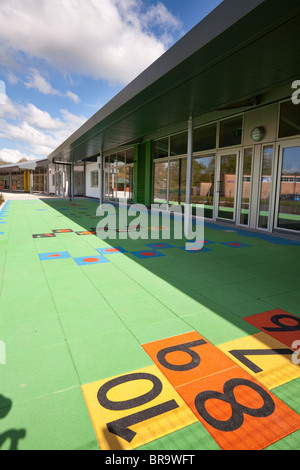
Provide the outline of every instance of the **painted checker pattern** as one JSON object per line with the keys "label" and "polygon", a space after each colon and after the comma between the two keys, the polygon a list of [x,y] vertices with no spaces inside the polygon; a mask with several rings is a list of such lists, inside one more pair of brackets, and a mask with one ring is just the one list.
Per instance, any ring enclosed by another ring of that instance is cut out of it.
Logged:
{"label": "painted checker pattern", "polygon": [[298,449],[300,437],[300,356],[299,273],[298,264],[300,244],[283,238],[260,236],[238,230],[227,232],[225,227],[206,225],[205,240],[195,240],[194,249],[186,251],[185,241],[167,237],[163,217],[154,228],[149,215],[148,225],[150,240],[121,239],[126,226],[117,227],[114,239],[97,238],[96,220],[91,228],[91,218],[96,218],[97,202],[77,199],[71,207],[69,201],[55,199],[42,201],[16,201],[8,203],[0,215],[6,222],[0,245],[0,336],[7,346],[9,367],[0,365],[1,383],[0,397],[1,421],[0,438],[12,429],[19,430],[15,445],[17,449],[167,450],[220,450]]}

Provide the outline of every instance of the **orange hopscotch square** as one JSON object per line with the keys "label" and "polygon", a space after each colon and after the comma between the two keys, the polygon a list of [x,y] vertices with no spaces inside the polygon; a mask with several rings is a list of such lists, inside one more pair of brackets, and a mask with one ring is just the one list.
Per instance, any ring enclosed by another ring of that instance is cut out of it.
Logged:
{"label": "orange hopscotch square", "polygon": [[296,340],[300,341],[300,318],[296,317],[281,309],[276,309],[244,318],[244,320],[254,326],[260,330],[276,339],[290,348],[293,349],[293,344]]}
{"label": "orange hopscotch square", "polygon": [[144,349],[158,367],[163,373],[172,385],[176,388],[202,378],[236,366],[236,364],[221,351],[206,340],[197,331],[188,333],[142,345]]}
{"label": "orange hopscotch square", "polygon": [[300,416],[291,409],[240,368],[236,367],[177,388],[177,391],[207,430],[223,450],[260,450],[265,448],[295,431],[300,429]]}

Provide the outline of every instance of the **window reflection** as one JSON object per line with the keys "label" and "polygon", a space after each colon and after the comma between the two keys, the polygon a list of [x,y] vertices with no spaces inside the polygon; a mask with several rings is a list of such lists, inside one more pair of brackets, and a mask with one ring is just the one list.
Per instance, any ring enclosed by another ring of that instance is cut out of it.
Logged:
{"label": "window reflection", "polygon": [[213,207],[214,193],[215,171],[215,155],[207,155],[205,156],[197,157],[193,159],[192,188],[191,197],[191,201],[193,205],[204,204],[204,216],[208,218],[213,218]]}
{"label": "window reflection", "polygon": [[261,183],[260,202],[258,222],[258,228],[268,229],[269,218],[270,204],[271,189],[272,181],[272,176],[273,154],[273,146],[266,146],[263,150],[263,156],[261,176]]}
{"label": "window reflection", "polygon": [[281,174],[280,188],[279,207],[278,222],[277,224],[278,228],[282,228],[300,231],[300,147],[292,147],[283,149],[282,165]]}
{"label": "window reflection", "polygon": [[240,216],[240,225],[249,225],[250,205],[251,190],[252,178],[252,161],[253,153],[252,148],[248,148],[250,149],[245,149],[244,153],[243,164],[242,189],[242,194]]}

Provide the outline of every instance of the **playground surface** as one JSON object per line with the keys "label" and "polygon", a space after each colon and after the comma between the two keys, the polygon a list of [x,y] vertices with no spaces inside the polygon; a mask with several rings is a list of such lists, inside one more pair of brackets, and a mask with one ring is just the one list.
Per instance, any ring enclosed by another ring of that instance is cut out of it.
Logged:
{"label": "playground surface", "polygon": [[116,240],[101,240],[94,231],[100,218],[96,216],[98,202],[86,199],[67,200],[46,198],[22,198],[7,201],[0,211],[0,338],[2,349],[0,360],[0,449],[39,450],[203,450],[299,450],[300,440],[300,311],[299,268],[300,240],[205,223],[203,249],[186,251],[185,241],[165,236],[163,217],[158,226],[152,226],[149,214],[149,240],[121,238],[127,227],[118,227]]}

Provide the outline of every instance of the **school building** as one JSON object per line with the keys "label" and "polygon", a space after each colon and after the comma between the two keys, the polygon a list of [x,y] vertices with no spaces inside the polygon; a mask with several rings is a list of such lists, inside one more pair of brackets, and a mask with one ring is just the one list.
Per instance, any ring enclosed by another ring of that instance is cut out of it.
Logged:
{"label": "school building", "polygon": [[42,191],[64,197],[84,196],[114,202],[142,203],[149,207],[154,203],[205,205],[205,219],[212,222],[225,223],[261,231],[300,234],[300,103],[300,8],[298,0],[260,0],[224,0],[218,7],[118,94],[54,151],[30,173],[26,166],[0,168],[0,190]]}

